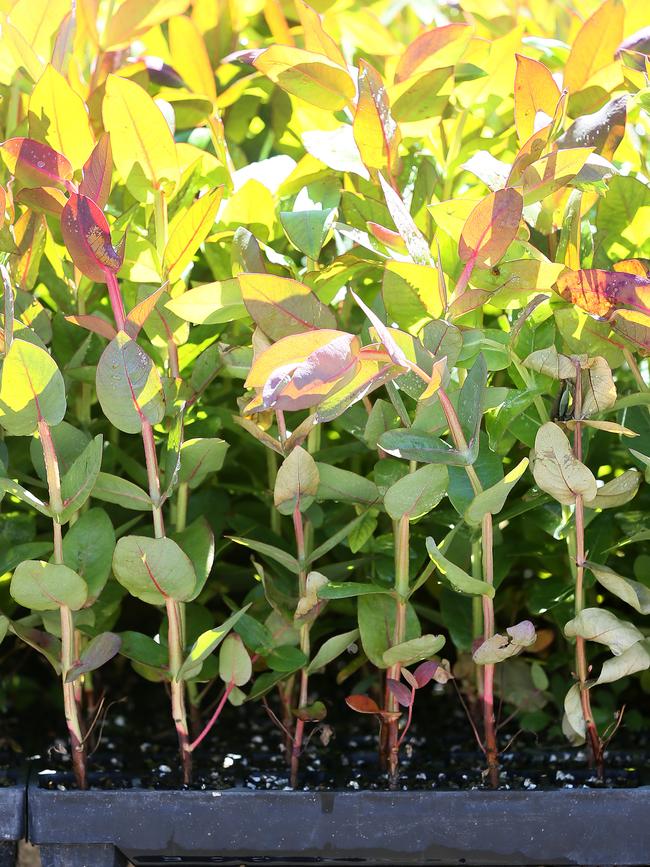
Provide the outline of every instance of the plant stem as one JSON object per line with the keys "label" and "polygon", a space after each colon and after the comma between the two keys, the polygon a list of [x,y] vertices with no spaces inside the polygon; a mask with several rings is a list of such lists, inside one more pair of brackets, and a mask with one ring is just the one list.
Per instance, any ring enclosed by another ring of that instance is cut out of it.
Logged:
{"label": "plant stem", "polygon": [[[299,595],[302,599],[306,594],[307,578],[305,558],[305,545],[304,530],[299,500],[293,511],[293,520],[296,543],[297,556],[300,568],[299,573]],[[296,722],[295,734],[291,754],[291,784],[295,789],[297,782],[300,756],[304,731],[304,720],[298,718]],[[298,705],[298,709],[302,709],[308,703],[308,669],[306,663],[300,671],[300,687]],[[310,652],[310,622],[302,622],[300,629],[300,649],[305,654],[308,663]]]}
{"label": "plant stem", "polygon": [[[395,524],[395,580],[396,602],[395,625],[393,640],[393,646],[403,643],[405,639],[406,629],[406,608],[409,590],[409,560],[410,526],[409,515],[404,515]],[[388,730],[388,767],[389,779],[391,788],[395,788],[397,784],[399,763],[399,717],[389,719],[387,726]],[[387,712],[392,713],[399,713],[399,706],[397,700],[391,691],[387,690]],[[401,666],[398,662],[387,670],[387,678],[399,681],[401,673]]]}
{"label": "plant stem", "polygon": [[[581,705],[590,749],[590,764],[596,767],[599,778],[603,779],[604,773],[602,744],[592,713],[589,688],[587,684],[589,670],[586,653],[586,640],[581,636],[576,636],[575,662],[580,692]],[[576,561],[574,607],[575,616],[578,617],[584,607],[585,524],[583,495],[577,494],[575,505],[575,555]],[[576,360],[576,382],[574,400],[574,414],[575,424],[573,450],[576,459],[582,462],[582,428],[581,424],[582,408],[582,384],[580,363]]]}
{"label": "plant stem", "polygon": [[110,302],[118,331],[124,330],[126,317],[123,301],[117,280],[114,274],[109,270],[105,268],[105,273],[108,289]]}
{"label": "plant stem", "polygon": [[[274,490],[278,469],[278,456],[276,452],[267,447],[266,451],[267,471],[269,490],[272,496]],[[271,501],[270,518],[271,529],[276,535],[280,536],[282,523],[280,514]]]}
{"label": "plant stem", "polygon": [[164,269],[164,254],[167,243],[168,229],[167,204],[164,193],[158,186],[154,190],[154,212],[155,234],[156,250],[161,270]]}
{"label": "plant stem", "polygon": [[[86,754],[78,705],[76,699],[74,682],[67,683],[66,678],[75,661],[75,634],[72,610],[67,606],[60,606],[61,635],[61,659],[62,687],[65,717],[69,734],[74,775],[78,788],[87,789],[86,770]],[[62,505],[59,465],[49,427],[45,421],[39,419],[38,426],[46,470],[51,508],[56,513],[60,512]],[[63,550],[62,527],[55,516],[53,523],[54,563],[60,565],[64,563]]]}
{"label": "plant stem", "polygon": [[[485,745],[489,779],[493,788],[498,787],[498,753],[496,737],[494,710],[494,679],[495,667],[494,663],[488,663],[483,666],[483,694],[482,698]],[[483,570],[484,580],[492,587],[494,582],[493,559],[493,524],[492,515],[488,512],[484,517],[482,523],[482,540]],[[493,599],[483,594],[483,637],[485,642],[494,636],[495,622]]]}
{"label": "plant stem", "polygon": [[631,351],[626,348],[623,351],[626,362],[639,388],[639,392],[646,392],[650,390],[650,388],[644,379]]}

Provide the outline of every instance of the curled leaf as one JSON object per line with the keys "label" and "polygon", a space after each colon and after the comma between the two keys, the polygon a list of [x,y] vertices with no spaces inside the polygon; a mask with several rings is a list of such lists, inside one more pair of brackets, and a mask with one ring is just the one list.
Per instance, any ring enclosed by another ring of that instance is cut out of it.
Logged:
{"label": "curled leaf", "polygon": [[84,275],[97,282],[107,283],[107,272],[117,273],[121,267],[124,257],[125,235],[117,249],[113,246],[107,220],[98,206],[89,197],[72,193],[62,212],[61,219],[61,228],[64,241],[74,263]]}
{"label": "curled leaf", "polygon": [[564,631],[567,637],[579,637],[606,645],[615,656],[619,656],[644,637],[640,630],[630,622],[621,620],[612,613],[602,608],[583,608],[576,617],[566,623]]}
{"label": "curled leaf", "polygon": [[574,504],[576,496],[581,495],[587,500],[591,500],[596,496],[597,490],[596,479],[588,468],[574,456],[569,440],[559,426],[551,421],[541,427],[537,433],[535,441],[534,458],[532,462],[532,469],[535,480],[539,488],[552,496],[561,503],[568,505]]}
{"label": "curled leaf", "polygon": [[601,585],[610,592],[642,614],[650,614],[650,588],[640,582],[621,576],[609,567],[588,561],[585,565],[593,574]]}
{"label": "curled leaf", "polygon": [[598,488],[596,495],[593,499],[585,499],[585,505],[593,509],[615,508],[625,504],[635,497],[642,479],[642,475],[637,469],[630,469]]}

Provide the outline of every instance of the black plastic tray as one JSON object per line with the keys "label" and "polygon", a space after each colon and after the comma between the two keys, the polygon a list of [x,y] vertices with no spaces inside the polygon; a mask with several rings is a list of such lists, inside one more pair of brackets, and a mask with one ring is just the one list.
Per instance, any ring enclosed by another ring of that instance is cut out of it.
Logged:
{"label": "black plastic tray", "polygon": [[322,792],[230,790],[219,792],[187,792],[144,790],[50,791],[31,786],[29,793],[29,840],[40,845],[44,867],[121,867],[127,858],[140,867],[172,864],[205,865],[221,864],[320,865],[427,865],[450,864],[485,865],[644,865],[650,862],[650,787],[612,790],[405,792]]}
{"label": "black plastic tray", "polygon": [[17,842],[23,837],[25,829],[25,782],[18,782],[14,785],[0,788],[0,867],[15,867]]}

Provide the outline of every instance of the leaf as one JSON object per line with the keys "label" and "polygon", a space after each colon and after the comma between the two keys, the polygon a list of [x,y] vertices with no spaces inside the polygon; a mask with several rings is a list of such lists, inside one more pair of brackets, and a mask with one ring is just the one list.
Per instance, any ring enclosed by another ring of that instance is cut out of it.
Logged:
{"label": "leaf", "polygon": [[324,242],[331,229],[336,217],[336,208],[326,208],[319,210],[308,210],[280,211],[279,216],[283,228],[289,240],[297,249],[311,259],[316,260],[320,254]]}
{"label": "leaf", "polygon": [[67,531],[63,540],[63,554],[65,564],[75,571],[87,584],[88,594],[86,605],[94,603],[103,590],[110,575],[115,544],[115,533],[110,519],[104,510],[99,508],[92,508],[83,513]]}
{"label": "leaf", "polygon": [[623,25],[625,13],[624,5],[615,0],[606,0],[584,23],[576,36],[564,69],[564,86],[572,94],[583,89],[595,74],[614,62],[614,55],[623,37]]}
{"label": "leaf", "polygon": [[170,598],[180,602],[189,600],[193,595],[196,579],[192,563],[176,542],[169,538],[152,538],[140,536],[124,536],[118,540],[113,557],[113,571],[117,580],[134,596],[152,605],[163,605],[166,599]]}
{"label": "leaf", "polygon": [[464,224],[458,248],[460,259],[466,263],[472,263],[473,267],[486,268],[494,266],[504,254],[516,236],[522,216],[523,201],[520,193],[510,187],[489,194],[475,206]]}
{"label": "leaf", "polygon": [[445,642],[445,636],[439,635],[426,634],[393,646],[386,650],[383,655],[384,664],[388,667],[395,665],[409,665],[431,657],[441,649]]}
{"label": "leaf", "polygon": [[523,363],[528,368],[557,380],[575,380],[576,376],[576,365],[568,356],[558,353],[554,345],[547,348],[535,351],[526,357]]}
{"label": "leaf", "polygon": [[624,307],[647,314],[650,312],[650,280],[637,275],[596,269],[574,271],[566,271],[557,279],[557,290],[564,299],[580,307],[595,316],[608,317],[616,307]]}
{"label": "leaf", "polygon": [[336,327],[336,322],[333,312],[320,301],[309,287],[295,280],[267,274],[240,274],[237,279],[241,290],[243,302],[254,321],[272,340],[276,341],[287,336],[317,329],[332,329]]}
{"label": "leaf", "polygon": [[596,509],[615,508],[625,504],[635,497],[642,480],[642,475],[637,469],[629,469],[597,489],[596,497],[589,499],[585,499],[585,507]]}
{"label": "leaf", "polygon": [[250,680],[252,673],[252,666],[250,657],[240,637],[234,633],[230,633],[225,638],[220,649],[219,660],[219,676],[226,684],[233,683],[237,686],[243,686]]}
{"label": "leaf", "polygon": [[295,557],[284,551],[274,546],[255,540],[248,540],[241,537],[230,536],[229,539],[237,544],[247,547],[265,557],[267,557],[279,563],[292,572],[298,574],[300,570],[299,564]]}
{"label": "leaf", "polygon": [[618,146],[624,138],[627,113],[627,104],[628,96],[625,94],[612,99],[596,112],[578,117],[556,143],[559,148],[584,147],[594,147],[595,151],[606,159],[611,160]]}
{"label": "leaf", "polygon": [[40,420],[51,426],[55,426],[61,422],[66,410],[66,401],[64,381],[56,363],[45,349],[21,339],[14,339],[5,357],[1,372],[0,389],[0,424],[9,434],[26,436],[35,433]]}
{"label": "leaf", "polygon": [[523,190],[523,200],[525,205],[530,205],[543,199],[564,187],[574,180],[593,152],[593,148],[572,148],[554,151],[533,162],[524,169],[521,179]]}
{"label": "leaf", "polygon": [[430,251],[429,244],[417,226],[401,197],[379,172],[379,179],[387,206],[396,227],[405,244],[414,263],[434,267],[435,263]]}
{"label": "leaf", "polygon": [[400,59],[395,72],[395,80],[399,82],[408,79],[416,73],[420,74],[433,69],[438,69],[456,63],[466,49],[474,29],[466,23],[454,23],[432,28],[421,33],[414,41],[409,44]]}
{"label": "leaf", "polygon": [[0,478],[0,492],[9,494],[24,502],[45,516],[52,517],[53,513],[47,504],[42,501],[22,486],[10,479]]}
{"label": "leaf", "polygon": [[165,307],[181,319],[197,324],[214,325],[238,320],[244,318],[248,315],[243,301],[238,279],[230,279],[206,284],[194,288],[166,302]]}
{"label": "leaf", "polygon": [[515,103],[515,123],[518,137],[520,142],[524,142],[553,116],[560,97],[560,90],[547,67],[542,62],[517,54],[515,56],[517,64],[514,95]]}
{"label": "leaf", "polygon": [[125,508],[140,511],[152,511],[152,502],[148,493],[130,481],[108,473],[100,472],[97,477],[92,492],[94,498],[119,505]]}
{"label": "leaf", "polygon": [[224,188],[219,187],[194,201],[186,212],[182,213],[179,218],[174,220],[170,228],[169,238],[164,253],[164,263],[167,277],[171,283],[177,280],[191,261],[199,247],[207,237],[213,226],[219,206],[223,196]]}
{"label": "leaf", "polygon": [[140,202],[152,201],[152,189],[164,189],[168,192],[172,192],[179,180],[179,169],[175,143],[163,114],[145,90],[133,81],[111,73],[107,78],[105,94],[102,107],[104,128],[110,135],[115,164],[130,193]]}
{"label": "leaf", "polygon": [[525,458],[500,481],[478,494],[466,510],[464,516],[465,521],[470,525],[477,526],[481,524],[483,517],[487,514],[498,515],[504,507],[508,495],[527,468],[530,462]]}
{"label": "leaf", "polygon": [[299,648],[288,645],[281,645],[266,656],[266,661],[270,668],[274,670],[289,673],[305,666],[308,660],[306,656]]}
{"label": "leaf", "polygon": [[106,24],[106,28],[102,36],[102,48],[106,50],[110,49],[114,50],[127,47],[132,41],[171,17],[182,14],[187,8],[189,0],[125,0],[114,12]]}
{"label": "leaf", "polygon": [[117,332],[112,324],[98,315],[74,314],[65,317],[67,321],[94,333],[110,341],[116,336]]}
{"label": "leaf", "polygon": [[388,454],[407,460],[412,460],[425,463],[464,466],[470,465],[473,461],[470,451],[462,453],[454,449],[441,439],[431,434],[401,428],[385,432],[379,437],[378,444],[381,449]]}
{"label": "leaf", "polygon": [[83,167],[82,180],[79,186],[79,194],[92,200],[100,210],[104,210],[110,194],[113,165],[112,151],[110,141],[110,135],[103,132]]}
{"label": "leaf", "polygon": [[123,330],[106,347],[98,363],[96,374],[97,397],[105,415],[114,426],[125,433],[139,433],[144,420],[153,425],[160,423],[165,414],[165,399],[161,380],[153,361]]}
{"label": "leaf", "polygon": [[204,39],[194,20],[186,15],[175,15],[168,20],[168,33],[172,65],[193,93],[204,95],[212,101],[217,99],[215,77]]}
{"label": "leaf", "polygon": [[165,677],[169,677],[167,649],[158,642],[143,634],[133,631],[125,631],[120,633],[121,643],[120,651],[121,655],[133,661],[154,669],[159,669],[161,674]]}
{"label": "leaf", "polygon": [[274,501],[275,507],[282,515],[292,515],[297,508],[300,512],[306,511],[313,502],[317,493],[319,482],[319,474],[317,466],[311,455],[301,447],[296,447],[284,461],[278,470],[274,490]]}
{"label": "leaf", "polygon": [[343,653],[358,640],[360,634],[358,629],[354,629],[348,632],[333,636],[326,640],[321,646],[310,662],[307,668],[308,674],[313,674],[321,669],[325,669],[328,665]]}
{"label": "leaf", "polygon": [[346,106],[355,97],[355,86],[346,69],[324,56],[310,51],[286,45],[273,45],[256,56],[252,64],[285,91],[319,108],[334,112]]}
{"label": "leaf", "polygon": [[59,639],[41,630],[26,626],[17,621],[12,621],[10,627],[11,631],[22,641],[44,656],[52,666],[57,674],[61,674],[61,643]]}
{"label": "leaf", "polygon": [[[382,655],[390,648],[392,637],[395,633],[395,601],[390,597],[383,595],[377,596],[360,596],[358,600],[358,617],[361,641],[365,653],[370,661],[380,669],[387,668]],[[420,629],[416,614],[411,605],[407,605],[406,618],[406,642],[420,635]]]}
{"label": "leaf", "polygon": [[392,678],[386,678],[386,686],[388,690],[402,707],[409,707],[413,704],[414,696],[412,692],[402,683]]}
{"label": "leaf", "polygon": [[67,672],[65,678],[65,683],[71,683],[84,674],[99,668],[115,656],[119,651],[122,643],[119,635],[111,632],[104,632],[94,637],[84,649],[80,657]]}
{"label": "leaf", "polygon": [[296,0],[296,6],[302,27],[305,48],[311,52],[324,55],[337,64],[344,67],[345,61],[338,46],[332,37],[327,33],[322,24],[321,17],[315,9],[302,0]]}
{"label": "leaf", "polygon": [[593,574],[602,586],[642,614],[650,614],[650,589],[646,585],[634,580],[623,577],[610,568],[606,566],[587,561],[585,565]]}
{"label": "leaf", "polygon": [[394,364],[398,365],[405,368],[409,368],[409,363],[405,353],[393,337],[389,328],[385,326],[381,319],[352,291],[352,296],[356,302],[371,322],[380,340]]}
{"label": "leaf", "polygon": [[619,620],[613,613],[601,608],[583,608],[579,614],[565,625],[564,632],[567,637],[579,637],[606,645],[615,656],[619,656],[637,642],[643,640],[643,635],[632,623]]}
{"label": "leaf", "polygon": [[319,405],[315,417],[315,424],[330,421],[338,417],[351,407],[354,403],[362,399],[401,372],[390,364],[385,364],[372,359],[365,358],[360,354],[357,359],[356,371],[354,375],[341,381],[322,401]]}
{"label": "leaf", "polygon": [[398,150],[401,138],[399,128],[392,116],[385,83],[377,70],[369,63],[362,59],[359,63],[358,87],[359,93],[353,123],[353,132],[362,160],[371,173],[381,172],[390,177],[394,176],[397,170]]}
{"label": "leaf", "polygon": [[30,189],[42,187],[64,187],[66,182],[71,180],[73,173],[72,167],[66,157],[44,144],[29,138],[16,137],[6,140],[0,146],[0,153],[10,173],[16,177],[22,186]]}
{"label": "leaf", "polygon": [[64,565],[48,563],[44,561],[27,560],[17,565],[11,580],[10,592],[15,601],[21,606],[38,611],[52,611],[64,606],[74,610],[82,608],[86,602],[88,589],[84,580],[71,569]]}
{"label": "leaf", "polygon": [[525,620],[506,630],[507,634],[503,635],[498,633],[483,642],[474,650],[472,657],[475,664],[480,665],[498,664],[506,659],[518,654],[525,648],[535,643],[537,637],[532,621]]}
{"label": "leaf", "polygon": [[112,243],[109,226],[103,213],[93,201],[85,196],[72,193],[61,213],[61,230],[66,247],[76,266],[86,276],[95,282],[108,283],[107,272],[117,274],[124,260],[125,236],[117,249]]}
{"label": "leaf", "polygon": [[367,505],[371,505],[379,501],[380,495],[376,485],[371,481],[353,472],[328,464],[317,462],[316,466],[319,478],[319,483],[316,498],[319,502],[330,500],[342,502],[361,503]]}
{"label": "leaf", "polygon": [[374,510],[370,510],[361,516],[361,520],[349,534],[347,541],[351,552],[354,554],[363,549],[363,548],[372,536],[377,527],[378,521],[377,515]]}
{"label": "leaf", "polygon": [[583,366],[583,386],[582,415],[587,418],[596,413],[604,412],[612,407],[616,401],[616,388],[611,370],[606,360],[599,356],[589,359],[587,364]]}
{"label": "leaf", "polygon": [[204,660],[213,653],[251,605],[247,605],[232,615],[218,627],[213,628],[202,633],[195,641],[177,675],[177,681],[186,680],[195,675],[189,672],[198,673]]}
{"label": "leaf", "polygon": [[376,702],[371,697],[364,695],[357,694],[346,697],[346,704],[353,710],[360,713],[381,715],[381,710]]}
{"label": "leaf", "polygon": [[564,704],[564,717],[562,725],[563,732],[574,746],[578,746],[585,742],[586,732],[586,725],[582,709],[581,698],[581,685],[576,683],[570,688],[565,697]]}
{"label": "leaf", "polygon": [[29,101],[29,130],[32,137],[47,144],[55,151],[65,156],[74,170],[80,169],[88,158],[94,146],[94,140],[90,126],[88,114],[81,98],[61,74],[52,65],[47,64],[32,92]]}
{"label": "leaf", "polygon": [[223,439],[216,438],[196,438],[185,440],[181,446],[180,457],[180,466],[178,478],[179,482],[188,483],[192,489],[197,487],[209,475],[217,472],[222,468],[229,445]]}
{"label": "leaf", "polygon": [[325,586],[319,588],[318,595],[320,599],[341,599],[376,594],[387,594],[391,595],[392,591],[370,583],[350,582],[337,582],[331,581]]}
{"label": "leaf", "polygon": [[61,494],[64,507],[58,516],[60,523],[67,523],[72,515],[79,510],[91,494],[101,468],[103,445],[102,435],[98,435],[86,445],[83,451],[74,461],[61,480]]}
{"label": "leaf", "polygon": [[549,421],[538,430],[535,441],[534,459],[532,463],[532,469],[535,480],[539,488],[549,494],[562,504],[572,505],[578,495],[583,496],[586,501],[594,499],[597,492],[596,480],[590,470],[574,456],[569,441],[559,426]]}
{"label": "leaf", "polygon": [[600,673],[595,684],[611,683],[629,675],[644,671],[650,668],[650,653],[647,651],[642,642],[637,642],[628,649],[618,656],[605,660]]}
{"label": "leaf", "polygon": [[437,274],[430,266],[406,262],[388,261],[384,269],[382,285],[382,295],[389,319],[393,320],[402,328],[416,334],[429,320],[441,318],[444,311],[443,301],[438,288]]}
{"label": "leaf", "polygon": [[441,574],[457,592],[472,596],[483,595],[493,598],[495,591],[493,586],[485,582],[472,577],[445,557],[435,544],[433,538],[427,537],[426,546],[429,556]]}
{"label": "leaf", "polygon": [[390,517],[395,521],[407,516],[411,520],[416,520],[426,514],[437,505],[445,495],[448,483],[448,472],[446,467],[442,465],[430,464],[408,474],[399,480],[388,489],[384,497],[384,505]]}

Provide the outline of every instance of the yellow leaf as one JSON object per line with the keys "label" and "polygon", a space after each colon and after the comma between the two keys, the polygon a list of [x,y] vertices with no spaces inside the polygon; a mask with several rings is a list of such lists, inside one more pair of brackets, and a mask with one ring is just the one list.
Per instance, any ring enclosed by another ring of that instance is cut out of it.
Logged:
{"label": "yellow leaf", "polygon": [[311,104],[328,111],[338,111],[354,98],[356,89],[354,83],[346,70],[322,55],[301,49],[283,45],[274,45],[261,53],[254,62],[254,66],[284,90]]}
{"label": "yellow leaf", "polygon": [[345,67],[345,61],[337,44],[325,30],[322,23],[321,16],[303,0],[294,0],[299,15],[303,30],[304,45],[307,50],[318,54],[322,54],[340,66]]}
{"label": "yellow leaf", "polygon": [[115,49],[128,46],[137,38],[153,27],[176,15],[181,15],[187,8],[190,0],[126,0],[111,17],[101,40],[104,49]]}
{"label": "yellow leaf", "polygon": [[170,19],[168,28],[172,65],[181,76],[190,89],[196,94],[204,95],[213,101],[217,99],[217,94],[214,74],[203,37],[192,20],[185,16],[177,16]]}
{"label": "yellow leaf", "polygon": [[541,62],[516,54],[517,68],[515,78],[515,124],[520,142],[526,142],[539,126],[536,122],[537,113],[541,112],[549,118],[553,117],[560,95],[560,91],[548,68]]}
{"label": "yellow leaf", "polygon": [[47,62],[51,58],[52,39],[59,27],[64,17],[70,10],[70,0],[19,0],[13,6],[8,14],[9,20],[15,29],[43,63]]}
{"label": "yellow leaf", "polygon": [[620,0],[606,0],[582,26],[575,39],[564,69],[564,86],[572,94],[585,88],[592,76],[611,64],[618,46],[622,40],[625,9]]}
{"label": "yellow leaf", "polygon": [[114,162],[132,195],[140,201],[152,201],[152,189],[166,186],[175,187],[180,177],[175,143],[170,130],[161,112],[146,91],[136,83],[115,75],[108,75],[103,106],[103,117],[105,130],[110,133]]}
{"label": "yellow leaf", "polygon": [[88,114],[81,98],[73,90],[63,76],[48,64],[33,91],[29,103],[29,128],[31,137],[49,144],[53,149],[67,157],[74,170],[81,168],[89,156],[94,146],[94,139],[90,127]]}
{"label": "yellow leaf", "polygon": [[395,176],[399,145],[401,137],[398,126],[391,114],[390,107],[385,85],[381,76],[370,64],[362,60],[359,66],[359,96],[353,124],[353,134],[363,161],[369,171],[380,171],[391,177]]}
{"label": "yellow leaf", "polygon": [[275,206],[273,197],[268,188],[255,179],[251,178],[226,202],[220,220],[225,225],[246,225],[263,240],[268,239],[275,220]]}
{"label": "yellow leaf", "polygon": [[223,195],[223,187],[219,187],[196,201],[170,227],[170,236],[164,252],[164,262],[168,279],[172,282],[178,279],[200,245],[205,239],[213,226],[217,211]]}

